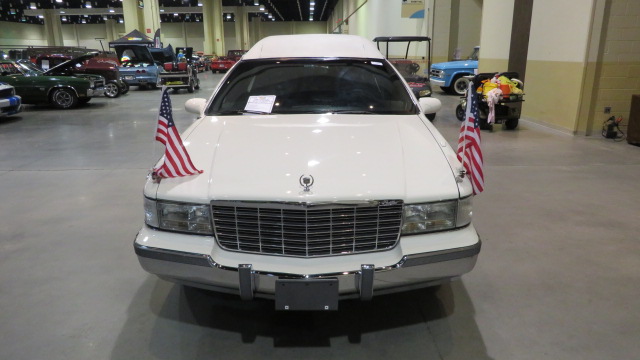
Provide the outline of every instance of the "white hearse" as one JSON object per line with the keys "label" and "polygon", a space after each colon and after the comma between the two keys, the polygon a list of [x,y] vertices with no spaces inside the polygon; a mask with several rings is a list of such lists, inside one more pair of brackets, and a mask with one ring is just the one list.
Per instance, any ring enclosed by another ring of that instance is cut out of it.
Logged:
{"label": "white hearse", "polygon": [[161,278],[196,287],[238,294],[242,299],[271,298],[280,310],[336,310],[339,299],[357,297],[367,301],[374,295],[436,285],[473,270],[482,243],[472,224],[472,189],[452,148],[425,116],[440,109],[439,99],[415,98],[406,82],[370,41],[353,35],[293,35],[267,37],[256,44],[224,77],[209,99],[189,99],[185,108],[199,117],[181,136],[195,166],[205,172],[199,175],[159,180],[149,177],[144,188],[145,223],[133,243],[142,268]]}

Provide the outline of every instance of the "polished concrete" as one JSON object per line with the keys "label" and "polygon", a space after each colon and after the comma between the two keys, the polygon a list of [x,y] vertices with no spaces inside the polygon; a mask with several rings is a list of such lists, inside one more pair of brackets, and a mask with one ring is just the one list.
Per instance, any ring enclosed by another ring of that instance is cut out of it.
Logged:
{"label": "polished concrete", "polygon": [[[161,280],[142,271],[133,252],[132,241],[142,222],[142,187],[147,173],[164,149],[153,141],[160,91],[134,89],[119,99],[93,99],[87,106],[67,112],[29,105],[22,116],[0,120],[0,359],[402,359],[639,359],[640,347],[640,148],[598,137],[572,137],[525,121],[517,131],[482,132],[487,190],[475,198],[474,222],[483,239],[483,248],[476,268],[457,282],[439,288],[378,297],[368,304],[345,300],[337,313],[279,313],[270,301],[242,302],[235,297],[185,288]],[[459,125],[452,112],[459,98],[438,93],[445,106],[434,122],[451,144],[456,142]],[[183,131],[193,119],[181,106],[193,94],[172,94],[177,125]],[[203,74],[203,88],[194,96],[207,97],[221,75]]]}

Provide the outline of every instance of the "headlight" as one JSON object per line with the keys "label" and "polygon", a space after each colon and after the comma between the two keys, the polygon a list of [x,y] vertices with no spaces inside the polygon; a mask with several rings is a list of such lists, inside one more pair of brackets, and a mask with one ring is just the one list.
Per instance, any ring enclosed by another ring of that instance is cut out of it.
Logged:
{"label": "headlight", "polygon": [[149,226],[158,228],[164,230],[210,235],[213,233],[211,224],[209,206],[205,205],[176,203],[156,201],[146,198],[144,199],[145,219],[145,223]]}
{"label": "headlight", "polygon": [[472,197],[468,197],[464,199],[422,204],[405,205],[404,208],[402,234],[405,235],[432,232],[452,229],[465,226],[471,222],[472,208]]}
{"label": "headlight", "polygon": [[419,91],[419,97],[426,97],[431,95],[431,93],[432,93],[430,89],[429,90],[425,90]]}

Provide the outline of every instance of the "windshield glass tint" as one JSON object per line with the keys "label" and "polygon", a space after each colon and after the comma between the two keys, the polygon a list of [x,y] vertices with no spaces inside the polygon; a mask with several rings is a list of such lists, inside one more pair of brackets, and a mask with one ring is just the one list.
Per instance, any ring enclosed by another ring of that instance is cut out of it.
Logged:
{"label": "windshield glass tint", "polygon": [[208,115],[230,115],[243,113],[250,96],[275,96],[271,113],[286,114],[313,113],[364,113],[387,114],[415,114],[417,110],[402,81],[388,64],[382,61],[356,60],[331,60],[306,59],[302,60],[249,60],[238,63],[219,91],[207,112]]}
{"label": "windshield glass tint", "polygon": [[18,63],[23,73],[27,75],[40,75],[44,72],[35,65],[28,61],[22,61]]}

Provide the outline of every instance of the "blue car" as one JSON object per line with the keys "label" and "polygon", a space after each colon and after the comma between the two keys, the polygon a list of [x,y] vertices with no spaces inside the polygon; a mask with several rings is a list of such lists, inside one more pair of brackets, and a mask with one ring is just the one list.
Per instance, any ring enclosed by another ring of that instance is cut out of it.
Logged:
{"label": "blue car", "polygon": [[20,96],[15,94],[15,91],[14,87],[4,82],[0,82],[0,117],[13,115],[18,113],[22,111],[23,109],[21,98]]}
{"label": "blue car", "polygon": [[464,78],[464,76],[473,75],[478,68],[478,62],[479,46],[476,46],[468,59],[455,61],[432,64],[430,71],[430,80],[432,84],[439,86],[442,90],[451,94],[464,95],[464,94],[468,87],[468,80]]}
{"label": "blue car", "polygon": [[112,47],[114,47],[121,61],[121,65],[118,69],[122,78],[127,85],[132,86],[137,86],[141,88],[156,88],[159,84],[159,74],[162,70],[161,66],[155,61],[148,47],[141,45],[117,45]]}

